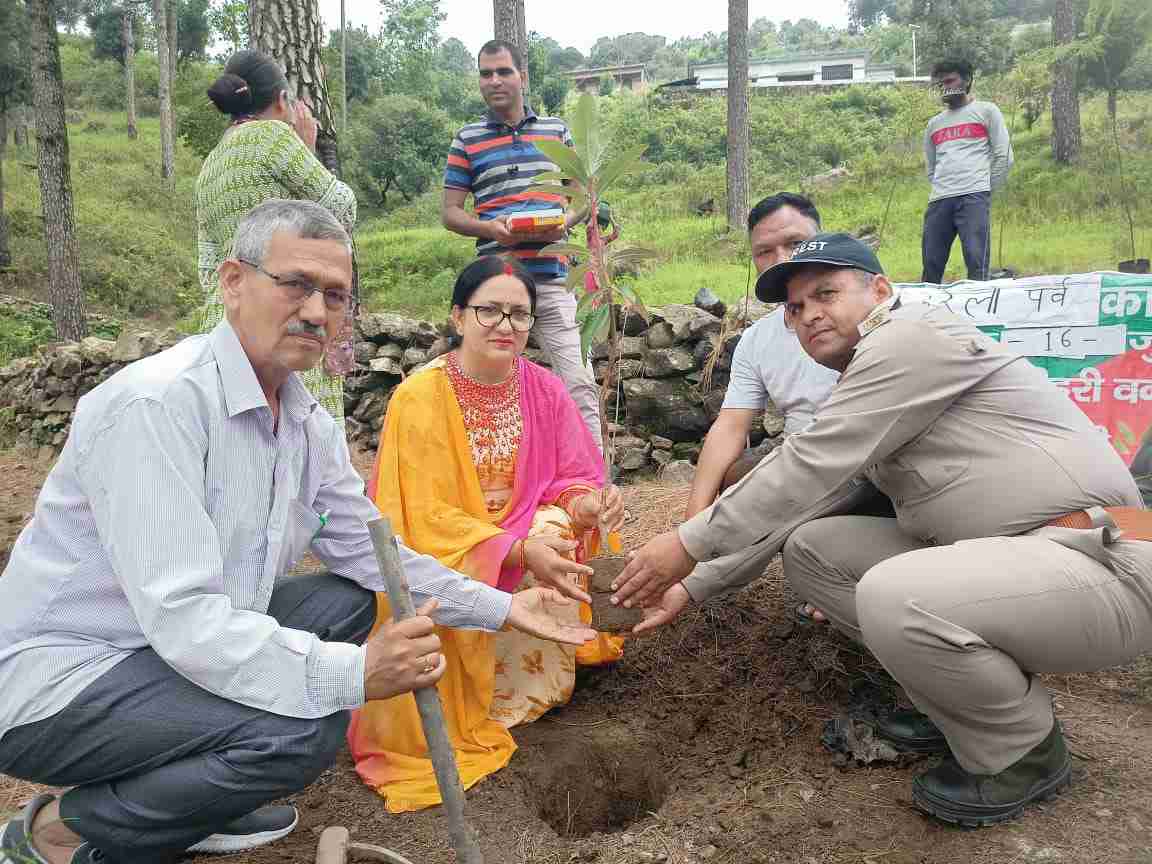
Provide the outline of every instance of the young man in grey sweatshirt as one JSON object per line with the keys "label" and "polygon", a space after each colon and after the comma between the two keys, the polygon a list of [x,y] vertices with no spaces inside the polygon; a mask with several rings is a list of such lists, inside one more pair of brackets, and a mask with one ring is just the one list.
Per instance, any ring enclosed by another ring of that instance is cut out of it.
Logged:
{"label": "young man in grey sweatshirt", "polygon": [[932,75],[946,108],[929,121],[925,134],[924,147],[931,194],[925,215],[922,240],[923,282],[939,283],[942,279],[955,237],[959,234],[969,280],[988,279],[990,256],[990,193],[1003,185],[1013,161],[1011,142],[1001,111],[991,102],[974,100],[970,94],[973,77],[972,66],[965,60],[949,60],[935,64]]}

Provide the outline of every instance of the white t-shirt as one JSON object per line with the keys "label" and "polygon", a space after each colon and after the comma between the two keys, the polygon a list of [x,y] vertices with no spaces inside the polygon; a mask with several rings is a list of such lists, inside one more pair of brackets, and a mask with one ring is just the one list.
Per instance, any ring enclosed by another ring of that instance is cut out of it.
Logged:
{"label": "white t-shirt", "polygon": [[734,354],[730,380],[722,408],[765,410],[769,398],[785,417],[785,435],[801,431],[811,423],[817,410],[826,401],[841,374],[816,363],[801,347],[794,333],[785,327],[783,307],[778,308],[752,325],[741,337]]}

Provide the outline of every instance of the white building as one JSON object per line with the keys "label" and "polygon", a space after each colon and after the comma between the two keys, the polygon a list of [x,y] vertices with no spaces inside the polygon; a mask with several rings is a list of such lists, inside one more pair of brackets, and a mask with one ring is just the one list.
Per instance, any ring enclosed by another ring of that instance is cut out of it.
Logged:
{"label": "white building", "polygon": [[[795,54],[749,61],[749,88],[784,87],[839,86],[856,83],[889,82],[926,79],[897,79],[894,65],[871,64],[869,50],[859,50],[804,54]],[[669,85],[700,90],[727,90],[728,64],[724,61],[715,63],[692,65],[689,70],[689,78]]]}

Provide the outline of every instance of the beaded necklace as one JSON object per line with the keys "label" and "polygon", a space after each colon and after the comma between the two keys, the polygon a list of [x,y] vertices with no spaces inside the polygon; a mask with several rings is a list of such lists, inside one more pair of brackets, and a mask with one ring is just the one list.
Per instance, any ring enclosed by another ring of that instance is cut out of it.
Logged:
{"label": "beaded necklace", "polygon": [[[495,384],[486,384],[469,377],[460,366],[457,352],[450,352],[445,359],[445,369],[461,410],[475,467],[483,490],[510,494],[515,476],[515,464],[523,429],[520,405],[520,373],[518,357],[514,362],[511,374],[505,381]],[[507,494],[486,495],[487,508],[492,512],[500,511],[507,499]]]}

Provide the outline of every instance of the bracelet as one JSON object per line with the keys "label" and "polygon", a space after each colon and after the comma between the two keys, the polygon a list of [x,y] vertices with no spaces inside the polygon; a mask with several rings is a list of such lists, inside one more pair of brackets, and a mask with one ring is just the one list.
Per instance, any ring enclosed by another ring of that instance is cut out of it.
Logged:
{"label": "bracelet", "polygon": [[526,538],[520,541],[519,560],[519,567],[522,574],[526,571],[525,549],[527,540]]}

